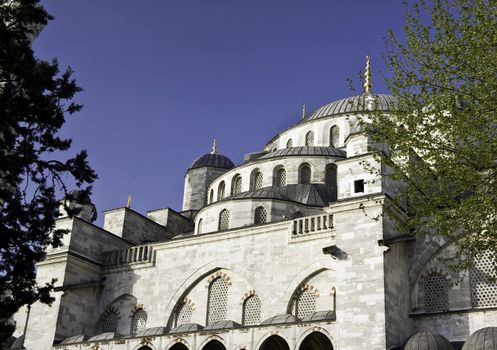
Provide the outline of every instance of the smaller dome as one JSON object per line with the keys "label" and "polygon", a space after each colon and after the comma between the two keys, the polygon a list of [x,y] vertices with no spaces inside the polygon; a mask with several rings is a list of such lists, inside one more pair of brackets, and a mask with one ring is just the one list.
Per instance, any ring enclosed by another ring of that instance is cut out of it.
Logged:
{"label": "smaller dome", "polygon": [[404,346],[402,350],[454,350],[454,349],[450,342],[444,337],[438,334],[433,333],[428,331],[423,331],[415,334],[410,337]]}
{"label": "smaller dome", "polygon": [[209,153],[203,155],[195,160],[189,168],[189,170],[191,169],[209,166],[214,167],[227,169],[231,169],[235,166],[233,162],[227,157],[223,155],[216,153]]}
{"label": "smaller dome", "polygon": [[476,331],[467,339],[463,346],[462,350],[491,349],[497,349],[497,327],[487,327]]}

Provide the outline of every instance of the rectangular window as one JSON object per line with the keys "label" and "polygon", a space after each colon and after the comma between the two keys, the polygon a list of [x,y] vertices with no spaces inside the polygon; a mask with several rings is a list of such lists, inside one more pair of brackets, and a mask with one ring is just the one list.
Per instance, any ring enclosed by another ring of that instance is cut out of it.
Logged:
{"label": "rectangular window", "polygon": [[358,180],[354,181],[354,193],[363,193],[364,191],[364,180],[362,179],[360,180]]}

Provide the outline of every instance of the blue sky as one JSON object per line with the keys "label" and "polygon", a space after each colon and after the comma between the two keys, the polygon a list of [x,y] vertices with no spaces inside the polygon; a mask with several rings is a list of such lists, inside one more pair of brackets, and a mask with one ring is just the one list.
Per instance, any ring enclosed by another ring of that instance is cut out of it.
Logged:
{"label": "blue sky", "polygon": [[304,100],[310,112],[326,103],[354,94],[349,89],[347,78],[354,79],[359,90],[358,73],[364,67],[365,55],[372,55],[374,92],[386,93],[380,72],[386,73],[380,54],[385,51],[384,38],[390,28],[401,35],[405,9],[401,0],[334,0],[237,0],[105,1],[47,0],[41,2],[56,19],[47,25],[34,44],[35,54],[42,59],[57,57],[62,68],[70,66],[76,71],[74,75],[83,90],[74,100],[84,105],[83,111],[69,118],[62,131],[63,135],[73,138],[73,150],[86,149],[92,166],[99,175],[92,198],[97,207],[101,224],[103,210],[125,206],[128,194],[132,196],[132,208],[143,214],[150,210],[167,207],[181,211],[184,173],[197,157],[210,151],[213,137],[218,140],[218,151],[239,164],[245,153],[261,150],[266,142],[279,131],[298,121]]}

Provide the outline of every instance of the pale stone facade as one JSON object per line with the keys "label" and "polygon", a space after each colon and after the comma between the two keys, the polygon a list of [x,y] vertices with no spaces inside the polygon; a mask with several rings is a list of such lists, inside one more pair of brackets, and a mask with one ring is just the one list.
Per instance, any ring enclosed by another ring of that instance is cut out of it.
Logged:
{"label": "pale stone facade", "polygon": [[[497,284],[475,270],[457,275],[445,268],[437,258],[454,254],[451,244],[429,237],[415,238],[396,231],[391,219],[383,215],[386,206],[391,206],[389,199],[400,185],[374,176],[364,169],[363,162],[380,167],[368,152],[370,145],[357,126],[357,119],[365,116],[367,98],[363,95],[330,103],[304,117],[301,122],[275,136],[261,152],[248,154],[243,164],[235,166],[225,157],[214,152],[200,157],[186,173],[182,213],[168,208],[148,212],[146,217],[128,208],[106,210],[103,228],[93,225],[85,210],[80,217],[59,219],[57,226],[69,230],[62,247],[49,251],[46,260],[38,265],[38,281],[42,282],[57,278],[53,306],[34,304],[29,311],[23,308],[16,316],[18,338],[12,347],[33,350],[65,349],[70,350],[146,350],[198,350],[337,349],[344,350],[400,348],[412,334],[426,330],[442,335],[452,342],[463,342],[478,329],[497,325]],[[379,95],[380,107],[388,114],[391,97]],[[485,261],[479,268],[486,271]]]}

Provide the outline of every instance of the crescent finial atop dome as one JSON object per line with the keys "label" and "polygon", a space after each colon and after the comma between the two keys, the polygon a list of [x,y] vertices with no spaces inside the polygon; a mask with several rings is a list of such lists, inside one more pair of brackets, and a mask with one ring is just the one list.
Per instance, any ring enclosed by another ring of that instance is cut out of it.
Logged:
{"label": "crescent finial atop dome", "polygon": [[366,57],[366,69],[364,75],[364,83],[363,85],[364,89],[364,93],[367,95],[371,95],[372,83],[371,63],[371,60],[369,55],[367,56]]}

